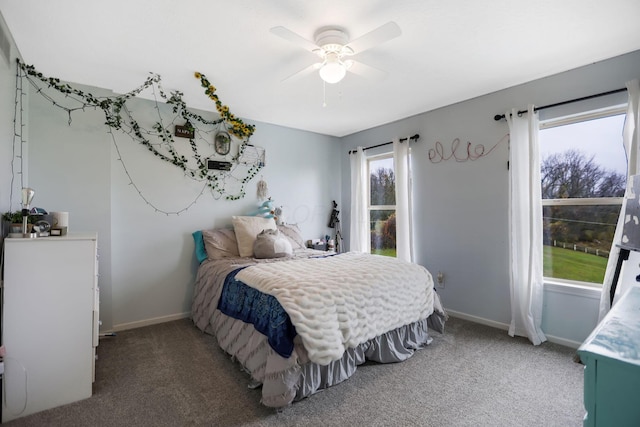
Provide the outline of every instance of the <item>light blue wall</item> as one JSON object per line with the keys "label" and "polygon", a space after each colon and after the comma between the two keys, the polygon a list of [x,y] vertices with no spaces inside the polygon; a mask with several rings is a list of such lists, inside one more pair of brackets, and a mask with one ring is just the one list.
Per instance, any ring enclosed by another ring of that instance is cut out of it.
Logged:
{"label": "light blue wall", "polygon": [[[509,130],[505,121],[494,121],[493,117],[513,108],[526,109],[528,104],[545,105],[625,87],[625,82],[640,76],[640,51],[626,55],[459,103],[345,137],[342,156],[343,180],[342,186],[343,222],[348,225],[350,193],[348,149],[390,141],[394,136],[402,137],[419,133],[421,137],[413,146],[415,236],[416,261],[435,273],[441,270],[445,275],[445,287],[438,290],[446,308],[461,316],[500,327],[510,324],[508,245],[508,172],[507,167],[508,149],[505,137]],[[585,339],[597,320],[598,300],[594,293],[578,291],[573,295],[546,288],[543,322],[547,334],[558,341],[573,346]],[[459,139],[462,144],[458,151],[458,158],[466,158],[466,143],[470,142],[473,148],[483,145],[486,151],[495,146],[490,153],[475,160],[457,161],[453,158],[439,163],[429,160],[429,153],[441,142],[445,155],[450,155],[453,139]],[[580,108],[590,108],[597,104],[627,101],[624,95],[590,102],[588,106],[574,105],[544,112],[543,117],[565,114]],[[349,237],[348,226],[344,231],[347,242]]]}
{"label": "light blue wall", "polygon": [[[197,230],[231,225],[231,216],[245,214],[254,210],[261,203],[256,194],[256,182],[262,178],[268,183],[269,193],[276,205],[283,206],[289,223],[297,223],[306,239],[320,238],[330,231],[327,226],[332,208],[332,201],[341,199],[341,168],[334,160],[339,157],[340,143],[337,138],[258,122],[251,143],[266,148],[266,165],[246,187],[247,197],[236,201],[217,199],[207,192],[190,208],[179,215],[167,215],[157,211],[150,204],[165,212],[178,211],[188,206],[202,190],[202,184],[186,178],[181,170],[154,157],[149,151],[121,133],[115,132],[115,142],[108,134],[103,112],[92,110],[73,112],[70,126],[67,114],[36,93],[29,93],[26,115],[28,119],[27,161],[29,184],[36,192],[33,205],[52,211],[69,211],[70,232],[97,231],[99,236],[101,313],[104,331],[130,328],[186,316],[190,313],[192,292],[197,265],[191,233]],[[13,132],[13,102],[8,102],[15,92],[15,67],[0,65],[0,82],[10,96],[2,97],[0,132],[3,137],[0,147],[0,159],[6,166],[12,160],[11,139]],[[134,99],[128,104],[143,127],[149,129],[156,120],[155,104],[148,100]],[[8,198],[4,196],[12,177],[9,169],[2,167],[2,210],[8,209]],[[99,97],[114,95],[110,90],[72,84]],[[127,174],[120,159],[127,165]],[[130,185],[132,179],[139,188]],[[203,115],[212,113],[194,111]],[[19,195],[13,201],[19,204]]]}
{"label": "light blue wall", "polygon": [[[111,218],[114,325],[119,328],[136,326],[149,319],[161,319],[190,312],[192,289],[197,265],[194,255],[191,233],[195,230],[231,226],[231,216],[248,213],[256,209],[260,202],[256,196],[258,179],[267,181],[270,195],[276,205],[284,207],[288,223],[298,223],[306,240],[316,238],[328,231],[327,225],[331,210],[331,201],[340,199],[341,170],[332,160],[338,156],[339,142],[337,138],[261,123],[254,123],[257,129],[250,142],[266,149],[266,165],[246,187],[247,197],[237,201],[217,200],[208,192],[185,212],[177,216],[156,213],[129,183],[129,177],[125,174],[112,145],[111,162]],[[155,159],[145,148],[118,137],[119,152],[125,160],[130,175],[147,200],[163,211],[176,211],[189,205],[201,190],[202,185],[184,177],[181,170]],[[153,112],[151,101],[134,100],[131,107],[140,112]]]}
{"label": "light blue wall", "polygon": [[[10,210],[16,210],[20,208],[19,202],[20,180],[14,180],[13,188],[14,196],[14,202],[11,206],[10,195],[11,197],[12,161],[14,154],[13,144],[14,138],[14,120],[16,100],[14,96],[16,83],[16,59],[19,55],[18,51],[1,14],[0,15],[0,32],[10,40],[10,58],[6,58],[0,53],[0,98],[0,184],[0,212],[4,213]],[[24,105],[28,107],[28,98],[24,97]],[[28,112],[24,112],[26,120]]]}

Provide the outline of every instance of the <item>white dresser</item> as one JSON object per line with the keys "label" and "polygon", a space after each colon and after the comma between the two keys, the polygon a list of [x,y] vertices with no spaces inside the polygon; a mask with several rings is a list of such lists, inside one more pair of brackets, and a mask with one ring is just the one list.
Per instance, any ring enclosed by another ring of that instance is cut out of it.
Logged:
{"label": "white dresser", "polygon": [[2,414],[3,422],[90,397],[95,376],[95,357],[99,328],[99,304],[97,246],[97,234],[92,233],[30,239],[10,238],[4,239],[4,298],[2,306],[2,343],[6,349]]}

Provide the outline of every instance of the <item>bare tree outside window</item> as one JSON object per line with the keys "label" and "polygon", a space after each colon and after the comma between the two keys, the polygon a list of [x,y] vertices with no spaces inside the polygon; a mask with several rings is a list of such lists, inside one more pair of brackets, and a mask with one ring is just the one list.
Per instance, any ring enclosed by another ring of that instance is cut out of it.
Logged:
{"label": "bare tree outside window", "polygon": [[544,277],[602,285],[603,278],[626,186],[626,160],[621,142],[623,120],[618,116],[607,116],[601,118],[574,122],[567,125],[540,131],[541,160],[541,186],[543,210]]}
{"label": "bare tree outside window", "polygon": [[393,158],[390,155],[381,157],[369,159],[369,201],[370,235],[371,253],[396,257],[396,223],[395,206],[396,202],[395,197],[395,176],[393,166]]}

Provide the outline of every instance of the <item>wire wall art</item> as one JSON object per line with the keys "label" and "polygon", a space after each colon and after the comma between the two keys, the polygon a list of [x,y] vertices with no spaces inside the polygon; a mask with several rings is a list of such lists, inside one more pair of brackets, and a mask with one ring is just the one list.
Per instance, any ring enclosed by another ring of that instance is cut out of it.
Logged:
{"label": "wire wall art", "polygon": [[[196,72],[195,77],[205,89],[204,93],[215,103],[220,118],[207,119],[190,111],[182,98],[182,93],[178,91],[168,93],[162,88],[160,76],[152,73],[139,87],[123,95],[108,97],[97,97],[54,78],[45,76],[30,65],[24,64],[17,60],[15,111],[14,120],[14,158],[20,158],[20,170],[12,163],[12,193],[14,174],[22,175],[23,166],[22,147],[27,141],[23,134],[24,118],[23,98],[27,95],[22,81],[27,80],[38,95],[42,96],[55,107],[64,110],[68,117],[68,124],[72,125],[72,114],[89,110],[103,110],[105,117],[105,122],[119,161],[128,179],[141,198],[157,212],[169,215],[178,215],[193,206],[201,196],[208,192],[216,199],[237,200],[244,197],[246,184],[264,167],[264,149],[249,144],[249,139],[255,130],[255,126],[246,124],[240,119],[235,117],[216,95],[216,89],[203,74]],[[133,179],[122,154],[115,131],[142,145],[156,157],[181,169],[184,176],[203,184],[202,188],[191,203],[184,208],[170,211],[161,209],[147,199]],[[146,117],[137,120],[127,102],[145,90],[151,91],[153,105],[153,111],[142,111],[135,115]],[[218,142],[220,134],[233,137],[234,153],[228,148],[222,152]],[[177,139],[173,136],[180,137],[177,128],[187,135]],[[254,154],[261,149],[261,155]],[[212,160],[217,166],[211,167]],[[156,117],[149,121],[148,116]]]}
{"label": "wire wall art", "polygon": [[454,139],[446,151],[444,146],[440,141],[436,141],[435,147],[428,150],[428,158],[430,162],[435,164],[453,159],[457,162],[475,161],[492,153],[500,144],[509,139],[509,134],[507,134],[487,150],[483,144],[474,144],[468,141],[464,145],[458,137]]}

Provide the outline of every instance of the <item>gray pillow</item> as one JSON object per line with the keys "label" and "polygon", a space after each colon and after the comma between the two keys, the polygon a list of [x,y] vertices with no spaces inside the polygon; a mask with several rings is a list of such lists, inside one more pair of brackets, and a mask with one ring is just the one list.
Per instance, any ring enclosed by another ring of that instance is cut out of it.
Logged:
{"label": "gray pillow", "polygon": [[218,259],[234,257],[239,257],[238,246],[234,230],[230,229],[219,228],[221,229],[205,230],[202,231],[202,236],[207,256],[210,259]]}
{"label": "gray pillow", "polygon": [[297,224],[280,224],[276,226],[281,233],[289,240],[291,244],[293,249],[305,249],[306,247],[305,241],[302,237],[301,232]]}
{"label": "gray pillow", "polygon": [[288,239],[277,230],[266,229],[259,233],[257,236],[253,247],[254,257],[262,259],[269,258],[274,258],[287,257],[292,255],[292,246]]}

